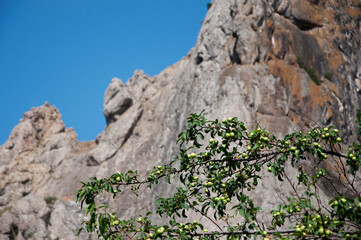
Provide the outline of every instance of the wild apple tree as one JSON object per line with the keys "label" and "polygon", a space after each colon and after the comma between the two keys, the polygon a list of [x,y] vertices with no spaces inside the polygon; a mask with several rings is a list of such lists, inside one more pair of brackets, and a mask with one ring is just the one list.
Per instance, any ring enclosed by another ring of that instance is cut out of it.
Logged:
{"label": "wild apple tree", "polygon": [[[361,146],[355,143],[342,148],[338,130],[332,127],[324,128],[317,127],[306,133],[296,132],[279,139],[264,129],[247,130],[246,125],[235,117],[221,120],[208,121],[201,113],[189,115],[187,131],[178,134],[179,152],[167,165],[154,167],[146,179],[141,179],[137,171],[117,172],[103,179],[92,178],[77,191],[77,200],[85,210],[87,217],[79,231],[97,232],[99,239],[235,239],[261,238],[265,240],[276,239],[361,239],[361,185],[359,168],[361,164]],[[125,219],[119,214],[106,211],[109,206],[101,204],[97,197],[101,193],[107,192],[116,198],[118,193],[129,186],[136,195],[145,187],[152,188],[162,181],[172,184],[175,177],[182,182],[171,197],[159,197],[156,211],[135,218]],[[268,213],[271,219],[268,225],[260,224],[259,214],[263,209],[256,205],[252,196],[253,191],[264,174],[270,174],[294,191],[292,195],[281,204]],[[335,196],[325,203],[320,196],[320,181],[332,190]],[[164,225],[157,225],[151,222],[150,214],[158,214],[164,218]],[[191,211],[207,220],[208,226],[187,217]],[[322,167],[324,162],[333,165],[332,174]],[[289,176],[288,167],[296,167],[297,176]],[[302,167],[305,162],[313,164],[308,169]],[[297,184],[303,186],[303,192],[296,189]]]}

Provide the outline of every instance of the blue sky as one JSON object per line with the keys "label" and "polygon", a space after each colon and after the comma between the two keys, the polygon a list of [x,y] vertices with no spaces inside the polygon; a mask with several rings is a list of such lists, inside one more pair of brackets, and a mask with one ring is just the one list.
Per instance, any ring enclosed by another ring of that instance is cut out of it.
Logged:
{"label": "blue sky", "polygon": [[42,105],[47,101],[59,109],[66,127],[73,127],[78,135],[78,140],[82,141],[95,139],[105,126],[105,121],[102,111],[103,95],[112,78],[117,77],[126,82],[136,69],[143,69],[146,74],[155,75],[168,66],[180,60],[194,45],[207,10],[206,5],[209,0],[184,0],[180,1],[170,0],[109,0],[105,1],[91,0],[0,0],[0,117],[0,145],[6,141],[12,129],[30,108]]}

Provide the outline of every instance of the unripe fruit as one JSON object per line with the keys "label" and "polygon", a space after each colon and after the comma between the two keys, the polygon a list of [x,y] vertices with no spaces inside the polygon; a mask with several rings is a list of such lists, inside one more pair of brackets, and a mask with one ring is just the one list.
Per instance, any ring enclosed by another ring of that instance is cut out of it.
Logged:
{"label": "unripe fruit", "polygon": [[164,227],[160,227],[162,228],[157,229],[157,233],[161,234],[164,233],[165,230]]}
{"label": "unripe fruit", "polygon": [[234,119],[230,117],[228,119],[229,123],[230,122]]}
{"label": "unripe fruit", "polygon": [[286,141],[285,144],[287,146],[291,143],[288,141]]}
{"label": "unripe fruit", "polygon": [[206,232],[204,233],[208,232],[208,229],[203,229],[203,232]]}
{"label": "unripe fruit", "polygon": [[227,119],[223,119],[222,122],[222,123],[226,123],[227,121]]}
{"label": "unripe fruit", "polygon": [[230,138],[231,136],[232,138],[236,136],[235,135],[232,131],[230,134]]}
{"label": "unripe fruit", "polygon": [[191,157],[194,157],[192,158],[196,157],[196,153],[191,153]]}
{"label": "unripe fruit", "polygon": [[328,128],[324,128],[324,131],[328,132],[326,131],[330,130]]}
{"label": "unripe fruit", "polygon": [[226,133],[225,137],[228,138],[230,138],[230,134],[228,133]]}
{"label": "unripe fruit", "polygon": [[199,223],[195,220],[194,219],[193,224],[197,224]]}
{"label": "unripe fruit", "polygon": [[143,220],[140,216],[137,220],[137,222],[141,222]]}
{"label": "unripe fruit", "polygon": [[268,167],[268,171],[271,172],[272,172],[272,167]]}
{"label": "unripe fruit", "polygon": [[213,143],[214,141],[215,140],[211,138],[209,141],[209,143]]}
{"label": "unripe fruit", "polygon": [[116,176],[116,181],[119,182],[120,182],[121,178],[118,176],[117,178]]}
{"label": "unripe fruit", "polygon": [[264,237],[268,236],[267,235],[267,232],[265,231],[261,231],[261,235]]}
{"label": "unripe fruit", "polygon": [[341,142],[341,138],[339,137],[337,138],[336,139],[337,142]]}

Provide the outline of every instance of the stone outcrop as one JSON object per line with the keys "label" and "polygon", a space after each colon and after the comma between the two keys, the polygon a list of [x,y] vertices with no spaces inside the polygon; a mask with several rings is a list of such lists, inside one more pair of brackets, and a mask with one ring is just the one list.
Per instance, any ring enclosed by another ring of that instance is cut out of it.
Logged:
{"label": "stone outcrop", "polygon": [[[341,129],[345,141],[355,140],[355,136],[351,134],[356,128],[354,124],[355,113],[361,106],[361,56],[360,37],[361,1],[307,0],[253,0],[215,0],[204,21],[195,46],[185,57],[153,78],[137,70],[125,85],[118,79],[113,79],[105,93],[104,102],[104,114],[108,125],[95,141],[79,142],[73,129],[66,129],[56,108],[47,104],[30,110],[13,130],[7,142],[0,147],[0,239],[74,239],[84,215],[75,202],[75,192],[80,186],[80,181],[85,181],[93,176],[104,177],[114,172],[137,169],[147,175],[154,165],[163,164],[172,159],[177,149],[176,141],[177,133],[185,128],[187,114],[205,109],[208,118],[236,116],[251,126],[260,125],[280,136],[293,131],[306,130],[315,125],[333,125]],[[137,198],[123,191],[115,210],[130,217],[137,212],[145,213],[149,206],[154,208],[156,199],[159,195],[173,191],[169,185],[145,191]],[[282,192],[282,187],[271,179],[260,182],[258,195],[265,208],[277,204],[279,200],[270,197],[275,189]],[[95,239],[93,235],[82,233],[80,239]],[[102,201],[109,202],[114,201],[105,196]]]}

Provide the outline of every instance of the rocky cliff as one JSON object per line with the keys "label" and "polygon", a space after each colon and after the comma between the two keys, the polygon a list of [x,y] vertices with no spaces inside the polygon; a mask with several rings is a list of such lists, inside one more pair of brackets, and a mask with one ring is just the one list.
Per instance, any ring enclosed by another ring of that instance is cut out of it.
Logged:
{"label": "rocky cliff", "polygon": [[[147,174],[154,165],[163,164],[170,160],[177,150],[175,142],[177,133],[185,128],[187,114],[205,109],[208,118],[236,116],[251,126],[258,124],[280,136],[292,131],[306,130],[315,125],[333,125],[341,129],[345,142],[355,139],[354,117],[356,112],[361,106],[361,0],[338,0],[215,0],[212,4],[204,21],[195,46],[185,57],[153,78],[138,70],[125,85],[118,79],[113,79],[105,93],[104,102],[104,112],[107,122],[106,129],[92,142],[79,142],[73,129],[66,129],[56,108],[47,104],[30,110],[13,130],[7,142],[0,147],[0,239],[74,239],[83,217],[80,206],[75,203],[75,192],[80,186],[80,181],[86,181],[91,176],[103,177],[117,171],[136,169]],[[152,192],[148,190],[137,199],[123,193],[115,208],[123,214],[131,215],[138,211],[143,212],[155,206],[155,199],[161,193],[172,191],[169,186],[165,185],[160,189],[155,188]],[[277,203],[277,199],[267,197],[269,192],[283,188],[272,181],[261,182],[260,192],[264,206],[271,206]],[[82,233],[80,239],[94,239],[92,235]],[[104,196],[104,202],[113,201]]]}

